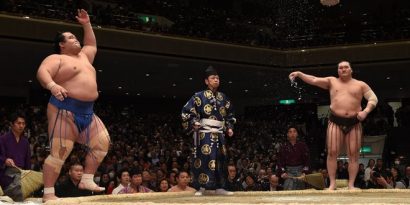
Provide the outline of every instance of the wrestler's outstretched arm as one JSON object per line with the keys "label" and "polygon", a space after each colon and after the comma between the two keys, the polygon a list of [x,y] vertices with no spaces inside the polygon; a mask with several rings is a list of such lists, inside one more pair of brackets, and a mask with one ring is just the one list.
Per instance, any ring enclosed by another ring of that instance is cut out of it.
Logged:
{"label": "wrestler's outstretched arm", "polygon": [[330,85],[330,81],[331,77],[317,77],[312,75],[308,75],[303,73],[299,71],[295,71],[295,72],[290,73],[289,78],[293,82],[296,78],[297,77],[304,81],[306,83],[319,87],[323,89],[329,89]]}
{"label": "wrestler's outstretched arm", "polygon": [[87,57],[90,63],[92,64],[97,51],[97,47],[96,38],[91,25],[89,16],[87,12],[83,9],[79,9],[81,10],[78,10],[78,14],[76,17],[79,23],[82,25],[84,33],[83,42],[83,46],[82,51]]}
{"label": "wrestler's outstretched arm", "polygon": [[37,72],[37,78],[42,86],[50,91],[55,97],[61,101],[65,99],[64,98],[68,96],[68,92],[66,89],[54,82],[52,76],[55,76],[60,66],[61,61],[61,57],[57,54],[53,54],[44,59],[39,68]]}

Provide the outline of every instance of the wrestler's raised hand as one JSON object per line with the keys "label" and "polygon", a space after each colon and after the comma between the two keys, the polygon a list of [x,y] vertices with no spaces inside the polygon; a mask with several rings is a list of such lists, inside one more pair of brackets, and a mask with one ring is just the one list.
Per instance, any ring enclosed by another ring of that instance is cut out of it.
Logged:
{"label": "wrestler's raised hand", "polygon": [[294,82],[292,81],[294,81],[297,76],[298,78],[299,71],[294,72],[290,73],[289,77],[290,81]]}
{"label": "wrestler's raised hand", "polygon": [[357,118],[359,121],[364,121],[366,118],[368,114],[366,111],[360,111],[359,113],[358,111]]}
{"label": "wrestler's raised hand", "polygon": [[68,96],[68,91],[66,89],[61,86],[57,84],[55,84],[51,89],[51,94],[59,100],[62,101]]}
{"label": "wrestler's raised hand", "polygon": [[90,22],[89,16],[87,12],[83,9],[78,9],[77,13],[78,11],[78,13],[76,17],[76,18],[81,25],[86,24]]}

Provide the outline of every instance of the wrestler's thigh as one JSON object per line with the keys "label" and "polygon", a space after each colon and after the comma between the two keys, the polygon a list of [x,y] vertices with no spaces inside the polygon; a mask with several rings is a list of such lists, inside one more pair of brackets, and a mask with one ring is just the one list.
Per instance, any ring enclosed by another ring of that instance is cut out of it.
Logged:
{"label": "wrestler's thigh", "polygon": [[58,109],[54,106],[50,104],[49,103],[47,111],[48,125],[48,132],[50,137],[52,133],[54,137],[59,136],[76,141],[75,140],[78,136],[78,131],[73,119],[73,116],[71,112],[63,110],[62,109],[58,115]]}
{"label": "wrestler's thigh", "polygon": [[54,156],[58,156],[55,154],[61,154],[60,148],[67,148],[67,151],[71,151],[73,145],[75,141],[78,136],[78,132],[73,120],[73,115],[69,112],[62,109],[58,115],[58,110],[54,105],[49,104],[47,108],[48,128],[49,138],[51,145],[51,153]]}
{"label": "wrestler's thigh", "polygon": [[[103,149],[107,149],[110,140],[108,131],[107,131],[106,127],[99,117],[97,115],[93,115],[93,118],[91,123],[89,127],[89,134],[90,140],[89,145],[92,149],[97,147]],[[83,144],[87,144],[86,139],[85,137],[81,137],[77,139],[77,142]]]}
{"label": "wrestler's thigh", "polygon": [[343,136],[341,130],[336,124],[329,122],[329,124],[327,130],[327,145],[328,151],[332,151],[335,152],[340,151],[340,149],[343,143],[342,138],[343,140]]}
{"label": "wrestler's thigh", "polygon": [[354,154],[358,152],[361,146],[362,134],[361,124],[356,124],[354,128],[350,130],[350,132],[346,135],[345,140],[347,150],[348,154]]}

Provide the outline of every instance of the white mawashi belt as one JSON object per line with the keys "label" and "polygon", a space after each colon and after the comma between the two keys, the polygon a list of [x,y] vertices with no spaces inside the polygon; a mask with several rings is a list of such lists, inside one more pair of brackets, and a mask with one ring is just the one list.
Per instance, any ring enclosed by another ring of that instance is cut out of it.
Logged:
{"label": "white mawashi belt", "polygon": [[200,124],[201,124],[201,128],[199,131],[199,132],[206,133],[223,133],[223,127],[224,123],[225,122],[216,120],[208,119],[201,119]]}

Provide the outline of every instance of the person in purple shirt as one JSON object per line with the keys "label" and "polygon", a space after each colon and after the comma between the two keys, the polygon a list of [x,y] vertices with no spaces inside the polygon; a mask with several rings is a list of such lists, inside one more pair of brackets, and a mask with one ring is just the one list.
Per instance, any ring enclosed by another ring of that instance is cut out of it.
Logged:
{"label": "person in purple shirt", "polygon": [[287,131],[287,136],[288,140],[285,144],[281,145],[280,150],[278,154],[278,161],[277,165],[278,167],[277,172],[277,176],[280,176],[284,181],[283,188],[286,190],[298,190],[305,189],[305,185],[303,181],[293,178],[294,177],[299,177],[304,173],[309,171],[309,150],[306,144],[297,140],[298,134],[296,127],[290,126]]}
{"label": "person in purple shirt", "polygon": [[20,172],[16,168],[16,167],[27,170],[31,168],[31,164],[30,160],[31,156],[30,148],[28,139],[24,135],[24,131],[26,124],[24,115],[19,113],[11,114],[10,120],[11,124],[11,128],[9,132],[2,136],[0,136],[0,185],[4,191],[5,195],[9,196],[15,201],[23,201],[23,196],[21,191]]}

